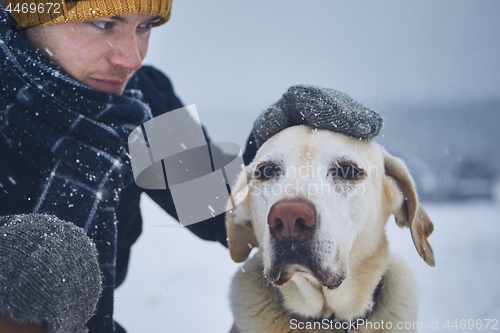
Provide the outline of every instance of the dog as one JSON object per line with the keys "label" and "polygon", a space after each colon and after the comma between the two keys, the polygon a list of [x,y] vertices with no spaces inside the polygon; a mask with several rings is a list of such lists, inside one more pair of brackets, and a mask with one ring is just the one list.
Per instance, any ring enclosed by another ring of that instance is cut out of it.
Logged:
{"label": "dog", "polygon": [[314,129],[306,126],[295,126],[286,129],[273,136],[262,145],[251,164],[239,176],[232,194],[242,203],[225,213],[230,255],[235,262],[245,262],[253,247],[258,247],[258,252],[243,265],[233,278],[230,289],[230,301],[234,322],[231,333],[339,332],[411,332],[416,330],[418,296],[415,279],[410,269],[402,259],[389,251],[384,227],[392,214],[400,227],[408,227],[418,253],[428,265],[434,266],[434,253],[427,239],[433,230],[433,224],[419,203],[414,183],[403,161],[391,155],[381,146],[374,142],[361,140],[331,131]]}

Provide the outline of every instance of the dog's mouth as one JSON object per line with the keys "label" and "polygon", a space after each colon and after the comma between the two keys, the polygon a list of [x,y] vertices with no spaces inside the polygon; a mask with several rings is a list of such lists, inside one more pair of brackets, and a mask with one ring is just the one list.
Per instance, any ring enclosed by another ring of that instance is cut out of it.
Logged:
{"label": "dog's mouth", "polygon": [[290,240],[283,240],[276,243],[274,247],[274,255],[269,269],[266,269],[265,274],[267,279],[274,284],[280,286],[290,281],[294,274],[302,274],[313,277],[322,285],[330,289],[334,289],[340,286],[345,278],[345,274],[342,271],[335,273],[328,269],[324,268],[318,256],[314,256],[311,250],[311,245],[309,241],[305,242]]}

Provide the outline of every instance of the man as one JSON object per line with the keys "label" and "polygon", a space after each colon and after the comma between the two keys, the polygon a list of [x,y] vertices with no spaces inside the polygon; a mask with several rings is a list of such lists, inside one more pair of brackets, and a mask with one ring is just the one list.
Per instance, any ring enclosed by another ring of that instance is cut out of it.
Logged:
{"label": "man", "polygon": [[[141,219],[139,207],[140,193],[145,192],[172,216],[177,217],[170,190],[143,190],[135,185],[126,148],[129,132],[149,119],[182,106],[167,77],[153,68],[142,66],[152,28],[169,21],[172,0],[86,0],[62,2],[60,7],[47,7],[47,1],[34,0],[24,12],[18,0],[1,0],[0,5],[0,216],[24,213],[49,213],[83,228],[96,245],[103,279],[103,288],[96,313],[87,324],[90,333],[126,332],[113,319],[113,290],[125,279],[131,246],[141,233]],[[331,128],[363,121],[366,111],[350,112],[352,102],[340,94],[323,110],[317,114],[310,108],[280,108],[278,104],[263,113],[256,122],[244,156],[245,162],[249,163],[260,145],[268,138],[284,128],[297,124],[308,124],[316,127]],[[203,222],[190,225],[189,229],[203,239],[218,241],[227,247],[224,214]],[[299,100],[306,95],[318,101],[324,101],[321,90],[307,88],[295,94]],[[377,117],[375,124],[360,127],[367,137],[377,135],[382,121]],[[332,110],[342,109],[347,118],[332,123]]]}
{"label": "man", "polygon": [[[6,1],[0,12],[0,216],[21,213],[49,213],[82,227],[96,244],[103,277],[103,289],[96,314],[88,324],[90,332],[125,332],[113,320],[113,289],[123,282],[126,274],[130,248],[142,231],[139,201],[142,190],[135,185],[126,151],[128,133],[144,122],[165,112],[182,107],[167,77],[151,67],[141,67],[145,56],[152,27],[165,23],[170,18],[171,0],[153,0],[131,1],[119,0],[63,2],[60,14],[34,13],[24,13],[15,10],[15,2]],[[226,246],[226,235],[223,214],[215,218],[189,227],[199,237],[220,242]],[[145,191],[171,215],[177,217],[169,191]]]}

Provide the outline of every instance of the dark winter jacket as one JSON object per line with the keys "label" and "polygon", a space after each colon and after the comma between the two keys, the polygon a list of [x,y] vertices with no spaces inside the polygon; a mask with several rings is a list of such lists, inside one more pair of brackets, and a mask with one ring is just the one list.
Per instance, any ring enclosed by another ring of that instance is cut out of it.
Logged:
{"label": "dark winter jacket", "polygon": [[[147,120],[182,106],[167,77],[151,67],[142,67],[131,80],[123,96],[108,94],[89,89],[65,74],[59,67],[29,45],[20,33],[16,33],[0,2],[0,216],[23,213],[50,213],[81,226],[95,243],[99,252],[99,262],[104,281],[103,290],[96,314],[88,324],[90,333],[113,333],[113,289],[122,283],[126,275],[131,246],[141,233],[142,224],[139,205],[140,196],[144,191],[169,214],[177,218],[170,190],[144,190],[136,186],[127,156],[126,140],[130,131]],[[202,239],[218,241],[227,247],[224,218],[222,214],[208,220],[187,227]],[[125,332],[117,324],[115,332]],[[38,284],[42,281],[32,281]]]}
{"label": "dark winter jacket", "polygon": [[[33,165],[27,165],[25,161],[13,156],[5,146],[0,145],[0,216],[21,213],[32,213],[35,202],[31,198],[39,191],[42,183],[42,176]],[[168,213],[176,218],[176,214],[172,198],[168,190],[144,190],[132,183],[122,191],[119,207],[117,211],[118,229],[118,237],[116,265],[116,287],[122,283],[126,275],[131,245],[135,242],[141,233],[142,223],[139,204],[141,193],[144,191]],[[150,105],[153,116],[157,116],[164,113],[184,106],[175,95],[169,79],[153,68],[145,66],[136,73],[138,80],[139,89],[144,93],[144,102]],[[212,219],[199,223],[187,227],[202,239],[218,241],[227,247],[223,213]],[[112,302],[112,300],[101,300],[101,302]],[[11,180],[15,180],[14,184]]]}
{"label": "dark winter jacket", "polygon": [[[0,144],[0,215],[6,215],[33,212],[35,201],[31,200],[35,193],[39,192],[43,177],[36,168],[36,163],[29,164],[15,156],[4,146]],[[176,214],[172,198],[168,190],[143,190],[131,182],[121,193],[120,203],[116,212],[118,223],[118,236],[116,266],[116,287],[122,283],[126,275],[131,245],[136,241],[140,234],[142,223],[139,204],[141,192],[145,192],[168,213],[176,218]],[[163,113],[182,107],[182,103],[175,95],[169,79],[153,68],[145,66],[136,73],[138,80],[138,87],[144,94],[144,100],[151,108],[153,116],[157,116]],[[191,225],[187,228],[203,239],[218,241],[227,247],[223,213],[212,219]],[[101,300],[101,303],[114,301],[110,300]],[[117,331],[121,331],[118,326]]]}

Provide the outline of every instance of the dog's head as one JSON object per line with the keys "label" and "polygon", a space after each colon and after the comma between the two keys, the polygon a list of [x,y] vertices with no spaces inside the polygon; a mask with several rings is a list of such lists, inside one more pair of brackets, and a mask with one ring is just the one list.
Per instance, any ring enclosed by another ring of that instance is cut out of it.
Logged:
{"label": "dog's head", "polygon": [[[360,140],[330,131],[312,129],[305,126],[295,126],[282,131],[263,144],[252,163],[241,176],[233,194],[246,196],[240,205],[226,214],[230,253],[234,261],[239,262],[246,260],[253,246],[259,246],[265,276],[276,285],[281,285],[289,281],[297,271],[313,277],[321,284],[331,289],[338,287],[349,273],[350,263],[370,257],[385,239],[384,226],[389,216],[393,213],[399,226],[409,228],[418,253],[429,265],[434,266],[433,252],[426,238],[433,232],[433,226],[426,213],[419,205],[414,184],[404,163],[399,159],[390,155],[378,144]],[[247,179],[249,187],[243,191]]]}

